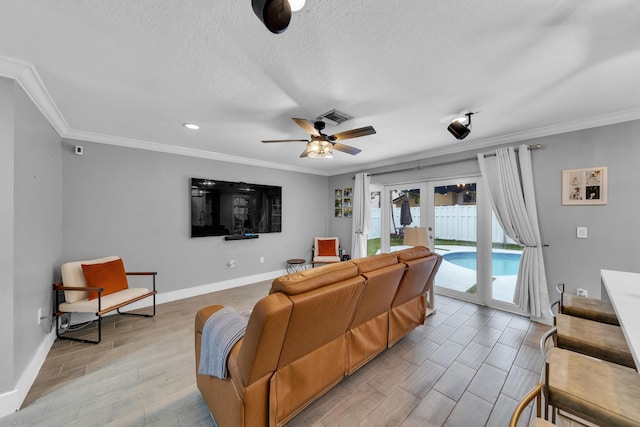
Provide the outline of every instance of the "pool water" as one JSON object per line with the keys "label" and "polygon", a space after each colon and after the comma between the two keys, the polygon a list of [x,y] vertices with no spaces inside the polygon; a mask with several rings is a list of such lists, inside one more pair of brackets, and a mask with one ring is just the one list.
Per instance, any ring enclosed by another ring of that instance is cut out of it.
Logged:
{"label": "pool water", "polygon": [[[496,276],[517,275],[521,257],[521,253],[492,252],[492,274]],[[470,269],[475,270],[477,265],[476,256],[476,252],[453,252],[449,253],[443,254],[443,259],[454,264]]]}

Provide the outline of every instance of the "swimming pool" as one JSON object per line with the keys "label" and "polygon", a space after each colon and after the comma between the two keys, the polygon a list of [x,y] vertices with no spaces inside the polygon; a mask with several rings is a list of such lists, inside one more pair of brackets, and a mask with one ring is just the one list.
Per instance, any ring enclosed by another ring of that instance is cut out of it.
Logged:
{"label": "swimming pool", "polygon": [[[492,274],[496,276],[517,275],[521,257],[521,253],[496,252],[492,252]],[[454,252],[443,254],[443,259],[454,264],[470,269],[476,270],[477,261],[476,260],[476,252]]]}

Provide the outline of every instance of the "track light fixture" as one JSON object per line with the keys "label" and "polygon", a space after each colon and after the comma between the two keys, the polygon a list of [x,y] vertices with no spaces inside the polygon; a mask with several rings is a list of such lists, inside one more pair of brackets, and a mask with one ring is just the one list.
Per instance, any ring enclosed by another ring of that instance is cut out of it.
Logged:
{"label": "track light fixture", "polygon": [[252,6],[255,14],[271,33],[279,34],[285,31],[288,27],[292,14],[291,7],[288,0],[252,0]]}
{"label": "track light fixture", "polygon": [[461,140],[465,138],[470,133],[471,129],[471,117],[474,113],[469,112],[464,115],[467,117],[467,124],[463,124],[460,119],[456,119],[450,123],[447,129],[456,139]]}

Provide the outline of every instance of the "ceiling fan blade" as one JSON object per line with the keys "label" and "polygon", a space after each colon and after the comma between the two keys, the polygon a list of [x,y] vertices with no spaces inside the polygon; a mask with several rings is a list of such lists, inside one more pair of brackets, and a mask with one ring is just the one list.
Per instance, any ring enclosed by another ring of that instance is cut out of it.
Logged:
{"label": "ceiling fan blade", "polygon": [[371,126],[363,127],[342,132],[329,136],[330,141],[336,141],[354,138],[374,134],[376,133],[375,129]]}
{"label": "ceiling fan blade", "polygon": [[361,150],[357,148],[347,145],[339,143],[334,143],[333,146],[334,149],[339,151],[353,155],[355,155],[361,152]]}
{"label": "ceiling fan blade", "polygon": [[304,139],[286,139],[282,140],[262,140],[263,143],[272,143],[291,142],[308,142],[308,140]]}
{"label": "ceiling fan blade", "polygon": [[316,129],[312,123],[306,119],[298,118],[292,118],[304,131],[313,136],[320,136],[320,132]]}

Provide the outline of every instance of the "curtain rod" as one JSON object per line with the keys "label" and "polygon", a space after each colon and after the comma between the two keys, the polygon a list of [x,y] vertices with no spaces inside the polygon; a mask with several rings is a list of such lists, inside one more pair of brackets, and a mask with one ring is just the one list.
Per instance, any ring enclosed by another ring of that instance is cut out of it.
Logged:
{"label": "curtain rod", "polygon": [[[433,166],[435,165],[419,165],[412,167],[408,168],[382,172],[376,173],[367,173],[368,176],[375,176],[403,172],[416,169],[417,170],[427,167]],[[436,166],[445,165],[447,164],[476,159],[478,157],[474,156],[473,157],[458,159],[440,163],[437,163]],[[544,146],[541,144],[536,144],[534,145],[529,145],[527,150],[533,151],[541,148]],[[495,156],[495,152],[493,153],[484,154],[484,157],[488,157]],[[516,146],[515,151],[520,151]],[[355,180],[355,176],[351,178]]]}
{"label": "curtain rod", "polygon": [[[543,145],[541,144],[534,144],[536,145],[531,145],[527,146],[528,150],[531,151],[539,149],[543,147]],[[484,154],[485,159],[487,157],[497,156],[496,155],[495,151],[494,153],[490,153]],[[520,149],[516,147],[514,150],[514,151],[518,152],[519,150]]]}

